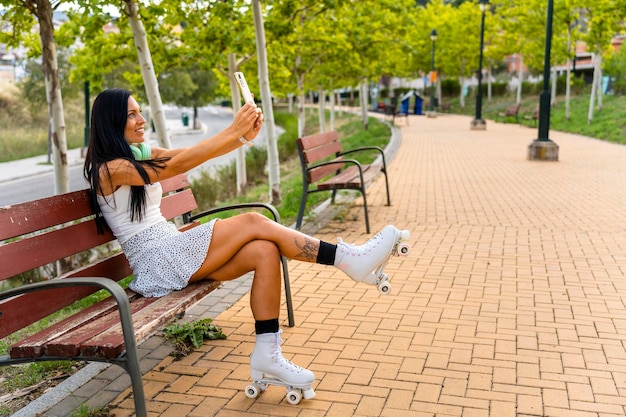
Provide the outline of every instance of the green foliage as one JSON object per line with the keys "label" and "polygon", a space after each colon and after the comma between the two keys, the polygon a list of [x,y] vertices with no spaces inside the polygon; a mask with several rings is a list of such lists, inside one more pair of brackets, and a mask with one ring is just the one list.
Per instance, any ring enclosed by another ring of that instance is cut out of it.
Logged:
{"label": "green foliage", "polygon": [[110,407],[91,407],[86,404],[82,404],[71,413],[69,417],[115,417],[115,415],[110,411]]}
{"label": "green foliage", "polygon": [[175,324],[165,327],[163,331],[167,340],[174,344],[175,350],[171,356],[179,357],[186,356],[192,351],[201,347],[204,340],[209,340],[226,339],[226,336],[219,327],[212,324],[212,320],[207,318],[179,324]]}
{"label": "green foliage", "polygon": [[442,79],[441,82],[441,90],[443,96],[458,96],[460,93],[460,82],[456,79]]}
{"label": "green foliage", "polygon": [[2,390],[5,392],[13,392],[33,385],[43,380],[49,379],[63,375],[73,374],[76,370],[73,362],[67,361],[47,361],[45,362],[38,362],[30,363],[17,367],[2,367],[0,370],[0,376],[2,376]]}

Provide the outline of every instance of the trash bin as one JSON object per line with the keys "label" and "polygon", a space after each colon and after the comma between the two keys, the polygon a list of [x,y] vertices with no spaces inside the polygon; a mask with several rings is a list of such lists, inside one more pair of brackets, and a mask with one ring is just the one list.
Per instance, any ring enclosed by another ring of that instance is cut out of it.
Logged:
{"label": "trash bin", "polygon": [[183,126],[187,127],[189,124],[189,115],[187,113],[183,112],[181,115]]}

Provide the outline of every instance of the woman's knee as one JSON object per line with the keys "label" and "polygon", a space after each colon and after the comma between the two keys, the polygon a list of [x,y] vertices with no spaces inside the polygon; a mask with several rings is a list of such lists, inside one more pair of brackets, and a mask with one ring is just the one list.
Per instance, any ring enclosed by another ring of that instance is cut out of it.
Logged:
{"label": "woman's knee", "polygon": [[250,256],[258,262],[266,262],[268,261],[273,263],[279,261],[280,253],[278,248],[276,244],[270,241],[264,240],[254,240],[248,244],[248,255]]}
{"label": "woman's knee", "polygon": [[259,213],[255,212],[245,213],[240,215],[243,220],[246,224],[246,226],[251,228],[251,230],[256,230],[271,221],[271,220]]}

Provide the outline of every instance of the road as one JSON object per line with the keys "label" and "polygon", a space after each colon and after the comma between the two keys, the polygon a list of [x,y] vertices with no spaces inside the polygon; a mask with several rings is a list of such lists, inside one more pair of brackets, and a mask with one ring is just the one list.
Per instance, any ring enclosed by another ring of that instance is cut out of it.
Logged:
{"label": "road", "polygon": [[[0,183],[0,207],[50,196],[54,195],[54,172],[48,172]],[[212,106],[208,106],[200,109],[198,117],[203,126],[203,131],[199,133],[173,133],[170,138],[173,148],[178,148],[191,146],[203,139],[213,135],[227,127],[232,122],[232,113],[230,109]],[[69,169],[70,181],[70,191],[74,191],[87,188],[87,183],[82,176],[83,164],[71,165]],[[193,171],[196,172],[227,164],[236,158],[236,152],[232,152],[206,162]],[[166,119],[179,119],[182,111],[192,114],[191,109],[169,108],[166,112]],[[255,142],[258,146],[265,145],[265,133],[264,128]],[[151,142],[154,135],[152,133]]]}

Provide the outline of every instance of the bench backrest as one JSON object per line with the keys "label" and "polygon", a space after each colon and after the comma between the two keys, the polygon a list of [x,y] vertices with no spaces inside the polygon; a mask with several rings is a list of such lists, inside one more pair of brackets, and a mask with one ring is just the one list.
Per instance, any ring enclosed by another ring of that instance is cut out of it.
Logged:
{"label": "bench backrest", "polygon": [[509,115],[516,115],[518,112],[521,106],[521,102],[520,104],[516,104],[508,107],[506,111],[506,114]]}
{"label": "bench backrest", "polygon": [[[73,192],[10,206],[0,207],[0,281],[4,282],[8,279],[17,275],[116,240],[108,229],[103,236],[97,233],[88,190]],[[53,289],[42,292],[29,293],[0,302],[0,339],[59,310],[97,291],[95,287],[76,287],[71,289]],[[164,195],[161,206],[162,213],[168,219],[187,214],[197,207],[187,176],[182,174],[161,182]],[[120,281],[133,273],[124,255],[119,252],[73,270],[60,278],[101,276]]]}
{"label": "bench backrest", "polygon": [[339,134],[335,131],[321,133],[303,137],[297,139],[296,143],[302,166],[303,172],[306,171],[306,178],[309,183],[313,183],[338,171],[343,164],[331,165],[327,165],[314,168],[309,168],[310,165],[323,161],[330,157],[335,157],[338,153],[342,151],[342,146],[339,140]]}

